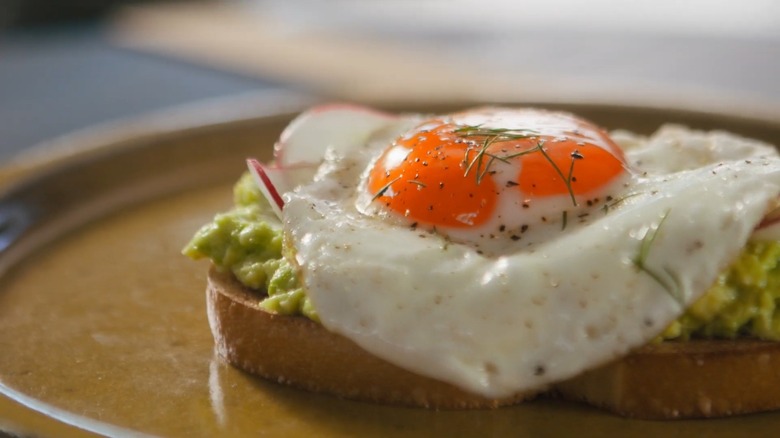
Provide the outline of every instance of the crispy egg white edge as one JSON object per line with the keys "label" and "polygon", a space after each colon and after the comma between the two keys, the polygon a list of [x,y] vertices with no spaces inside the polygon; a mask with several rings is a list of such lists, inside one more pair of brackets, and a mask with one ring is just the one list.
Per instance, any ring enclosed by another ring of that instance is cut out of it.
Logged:
{"label": "crispy egg white edge", "polygon": [[[354,191],[364,166],[378,153],[383,142],[378,140],[347,157],[329,157],[312,183],[286,195],[285,229],[294,247],[306,288],[325,328],[348,337],[376,356],[420,374],[436,378],[489,397],[502,397],[564,379],[620,356],[650,340],[708,288],[717,275],[742,248],[770,202],[780,193],[780,161],[777,157],[757,158],[767,152],[758,146],[745,148],[753,158],[664,175],[639,177],[631,197],[590,226],[565,233],[530,252],[491,258],[481,256],[466,246],[450,243],[438,236],[387,224],[361,214],[354,207]],[[656,228],[665,216],[647,259],[648,268],[673,276],[680,289],[673,294],[633,264],[644,236]],[[647,154],[647,144],[659,147],[685,141],[689,133],[700,150],[712,150],[696,133],[677,132],[670,141],[661,129],[655,139],[634,138],[626,153]],[[691,164],[700,159],[700,152],[692,153]]]}

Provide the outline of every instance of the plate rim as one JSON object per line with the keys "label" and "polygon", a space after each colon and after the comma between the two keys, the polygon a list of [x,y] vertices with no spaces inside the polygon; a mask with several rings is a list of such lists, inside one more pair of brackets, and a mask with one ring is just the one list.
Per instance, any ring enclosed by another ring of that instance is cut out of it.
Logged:
{"label": "plate rim", "polygon": [[635,112],[648,111],[667,111],[688,116],[725,118],[750,123],[761,123],[774,127],[780,127],[780,105],[760,104],[750,100],[718,99],[689,104],[670,100],[654,100],[640,101],[628,99],[603,98],[597,99],[586,96],[543,96],[529,95],[527,99],[508,98],[503,100],[489,97],[482,99],[433,99],[426,101],[389,101],[383,100],[351,101],[279,89],[273,89],[231,95],[186,103],[83,127],[35,144],[17,153],[0,165],[0,185],[4,186],[35,169],[52,166],[113,145],[182,132],[255,120],[266,117],[292,115],[314,105],[331,102],[346,102],[402,112],[407,108],[430,106],[450,107],[482,105],[602,107]]}

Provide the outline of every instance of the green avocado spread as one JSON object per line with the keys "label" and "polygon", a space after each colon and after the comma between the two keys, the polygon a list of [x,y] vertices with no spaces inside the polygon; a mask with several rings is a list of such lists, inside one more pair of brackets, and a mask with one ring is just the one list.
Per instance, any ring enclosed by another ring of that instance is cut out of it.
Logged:
{"label": "green avocado spread", "polygon": [[780,340],[780,313],[776,310],[780,300],[780,268],[778,264],[780,257],[780,242],[750,242],[730,267],[722,272],[713,286],[699,299],[676,321],[671,324],[660,336],[664,339],[719,338],[752,337],[770,340]]}
{"label": "green avocado spread", "polygon": [[259,303],[267,310],[281,314],[290,315],[300,314],[317,321],[317,315],[300,284],[296,268],[291,261],[293,255],[284,250],[282,224],[274,214],[271,207],[257,188],[250,174],[245,173],[234,186],[234,208],[228,212],[217,214],[212,222],[205,225],[198,231],[184,249],[183,254],[194,259],[209,258],[218,270],[229,271],[243,284],[252,289],[266,292],[267,296]]}
{"label": "green avocado spread", "polygon": [[[209,258],[218,269],[232,272],[239,281],[250,288],[268,293],[261,301],[261,306],[270,311],[286,315],[302,315],[318,322],[317,315],[300,283],[291,248],[284,246],[282,225],[248,173],[241,177],[234,187],[234,208],[226,213],[217,214],[212,222],[202,227],[182,252],[193,259]],[[693,338],[721,338],[750,337],[780,341],[780,312],[776,311],[780,298],[780,242],[750,242],[729,268],[722,272],[713,286],[676,321],[669,325],[658,338],[662,340],[687,340]]]}

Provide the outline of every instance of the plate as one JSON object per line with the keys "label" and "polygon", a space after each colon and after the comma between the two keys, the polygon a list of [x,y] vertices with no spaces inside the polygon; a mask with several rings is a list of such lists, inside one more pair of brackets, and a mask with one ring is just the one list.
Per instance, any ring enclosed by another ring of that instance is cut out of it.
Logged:
{"label": "plate", "polygon": [[[390,437],[445,436],[601,436],[615,432],[623,436],[706,436],[757,435],[780,428],[780,412],[717,420],[657,422],[627,420],[583,405],[547,400],[487,411],[428,411],[351,402],[295,390],[257,379],[230,367],[215,354],[205,312],[204,283],[207,264],[189,261],[179,251],[198,227],[231,204],[231,185],[242,171],[247,155],[268,160],[276,137],[303,104],[277,105],[261,99],[225,116],[230,101],[188,113],[189,123],[138,123],[113,135],[71,137],[65,144],[78,144],[66,154],[50,148],[19,176],[9,171],[0,207],[0,430],[16,434],[71,436],[150,434],[164,436],[386,436]],[[609,128],[624,128],[646,133],[669,121],[700,128],[719,128],[780,144],[780,116],[751,117],[673,109],[587,103],[532,102],[537,106],[573,111]],[[464,103],[396,106],[406,111],[443,112],[468,105]],[[202,114],[221,114],[215,121]],[[181,122],[182,114],[168,116]]]}

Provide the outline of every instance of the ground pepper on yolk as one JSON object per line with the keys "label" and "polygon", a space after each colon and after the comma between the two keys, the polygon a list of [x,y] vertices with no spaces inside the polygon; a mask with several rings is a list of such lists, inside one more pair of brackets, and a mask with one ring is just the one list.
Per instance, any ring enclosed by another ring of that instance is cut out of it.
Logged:
{"label": "ground pepper on yolk", "polygon": [[400,140],[380,157],[379,163],[387,163],[394,160],[393,155],[405,155],[401,163],[391,168],[385,168],[384,164],[378,165],[372,170],[369,180],[369,191],[376,194],[385,189],[380,198],[388,208],[413,220],[431,224],[452,227],[479,225],[489,219],[497,203],[497,192],[495,182],[489,177],[483,178],[478,185],[475,178],[464,178],[464,154],[465,142],[456,136],[452,125],[443,124],[434,130],[417,132],[413,136]]}
{"label": "ground pepper on yolk", "polygon": [[[465,113],[450,118],[429,120],[400,138],[381,155],[369,173],[368,190],[372,197],[392,211],[413,221],[436,226],[456,228],[479,226],[492,218],[500,198],[510,190],[518,190],[524,202],[543,197],[568,196],[577,205],[576,197],[595,191],[611,182],[626,170],[625,160],[619,147],[600,129],[588,122],[567,114],[542,111],[527,110],[497,115],[489,111]],[[500,184],[495,176],[498,171],[510,173],[510,178]]]}

